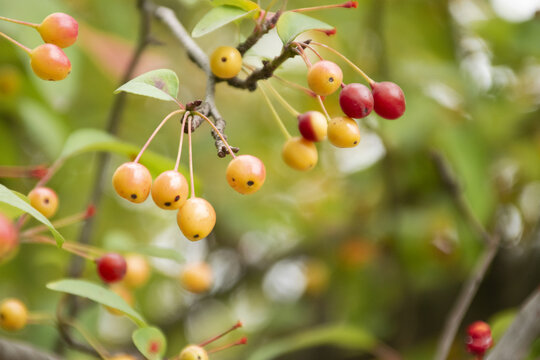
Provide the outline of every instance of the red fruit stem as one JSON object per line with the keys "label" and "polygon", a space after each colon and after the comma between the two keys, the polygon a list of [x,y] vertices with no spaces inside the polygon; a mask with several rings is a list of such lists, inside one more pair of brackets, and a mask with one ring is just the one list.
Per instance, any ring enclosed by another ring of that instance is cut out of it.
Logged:
{"label": "red fruit stem", "polygon": [[371,87],[375,84],[375,81],[370,78],[370,77],[351,61],[346,57],[338,51],[329,46],[328,46],[324,44],[313,41],[309,44],[323,47],[329,50],[340,57],[346,62],[356,71],[368,82]]}
{"label": "red fruit stem", "polygon": [[303,50],[302,46],[299,45],[299,43],[295,43],[296,45],[296,52],[301,56],[305,63],[308,69],[311,68],[312,65],[310,61],[305,54],[304,50]]}
{"label": "red fruit stem", "polygon": [[266,83],[267,87],[282,105],[296,118],[300,115],[300,112],[299,112],[290,105],[273,87],[270,83]]}
{"label": "red fruit stem", "polygon": [[357,8],[358,4],[357,2],[353,1],[347,1],[346,3],[340,4],[327,5],[312,7],[294,9],[289,11],[296,12],[305,12],[335,8]]}
{"label": "red fruit stem", "polygon": [[321,96],[317,95],[317,99],[325,115],[328,122],[330,122],[331,119],[325,106]]}
{"label": "red fruit stem", "polygon": [[242,327],[242,323],[239,321],[229,329],[222,333],[198,345],[198,346],[203,347],[221,338],[231,332],[241,327]]}
{"label": "red fruit stem", "polygon": [[0,15],[0,20],[6,21],[14,23],[31,27],[36,28],[40,25],[38,24],[36,24],[19,20],[9,18],[1,16]]}
{"label": "red fruit stem", "polygon": [[247,343],[247,337],[244,337],[239,340],[235,342],[218,348],[207,351],[208,355],[209,354],[217,352],[228,349],[235,346],[239,345],[243,345]]}
{"label": "red fruit stem", "polygon": [[188,124],[188,134],[189,154],[189,169],[190,177],[191,189],[191,193],[190,198],[194,198],[195,196],[194,175],[193,171],[192,150],[192,140],[191,133],[192,119],[193,118],[189,117]]}
{"label": "red fruit stem", "polygon": [[182,109],[181,110],[177,110],[170,113],[164,118],[151,135],[133,162],[138,163],[140,159],[144,152],[150,144],[151,142],[159,131],[168,120],[173,116],[177,114],[186,111]]}
{"label": "red fruit stem", "polygon": [[[56,229],[68,226],[84,220],[93,215],[93,213],[89,214],[88,208],[86,211],[69,216],[52,222],[52,224]],[[44,225],[39,225],[28,229],[21,233],[21,236],[31,237],[32,236],[48,230],[48,227]]]}
{"label": "red fruit stem", "polygon": [[291,136],[281,119],[279,115],[274,107],[271,102],[263,87],[259,85],[259,88],[266,102],[269,107],[278,126],[283,134],[287,140],[291,138]]}
{"label": "red fruit stem", "polygon": [[176,171],[178,171],[179,166],[181,158],[183,143],[184,132],[186,120],[188,116],[189,112],[186,112],[183,117],[181,125],[180,138],[179,143],[179,147],[176,161],[174,169]]}
{"label": "red fruit stem", "polygon": [[47,169],[41,165],[37,166],[0,166],[0,178],[18,178],[33,177],[42,178],[46,173]]}
{"label": "red fruit stem", "polygon": [[199,116],[208,122],[213,129],[216,134],[218,134],[218,135],[226,146],[229,153],[235,160],[236,156],[228,143],[223,135],[210,119],[200,112],[195,111],[191,113]]}
{"label": "red fruit stem", "polygon": [[27,47],[18,42],[4,33],[2,32],[0,32],[0,35],[4,37],[5,38],[10,41],[17,46],[18,46],[22,49],[29,55],[31,54],[31,50]]}
{"label": "red fruit stem", "polygon": [[299,84],[292,82],[277,75],[273,74],[272,77],[282,82],[286,85],[292,88],[294,88],[302,91],[308,95],[314,98],[317,96],[312,90],[305,87]]}
{"label": "red fruit stem", "polygon": [[312,51],[320,60],[324,60],[324,59],[320,54],[320,53],[313,48],[313,47],[308,44],[301,44],[296,42],[293,44],[296,44],[299,48],[303,48],[301,47],[304,46]]}

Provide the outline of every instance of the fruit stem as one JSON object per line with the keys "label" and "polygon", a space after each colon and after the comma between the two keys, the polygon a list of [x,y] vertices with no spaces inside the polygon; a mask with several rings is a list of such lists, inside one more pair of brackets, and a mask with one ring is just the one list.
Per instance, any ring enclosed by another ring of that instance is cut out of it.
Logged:
{"label": "fruit stem", "polygon": [[305,63],[308,69],[311,68],[312,65],[310,61],[307,57],[301,45],[298,44],[300,43],[294,43],[296,46],[296,52],[301,56]]}
{"label": "fruit stem", "polygon": [[170,118],[176,114],[181,113],[186,111],[182,109],[181,110],[177,110],[172,112],[167,115],[157,127],[151,135],[137,156],[134,161],[134,163],[138,163],[140,159],[144,152],[150,144],[158,132],[162,127]]}
{"label": "fruit stem", "polygon": [[0,36],[2,36],[8,40],[10,41],[17,46],[18,46],[22,49],[29,55],[31,54],[31,50],[27,47],[18,42],[4,33],[2,32],[0,32]]}
{"label": "fruit stem", "polygon": [[307,12],[311,11],[328,9],[335,8],[357,8],[358,4],[356,1],[347,1],[346,3],[340,4],[326,5],[313,7],[301,8],[290,10],[293,12]]}
{"label": "fruit stem", "polygon": [[273,74],[273,77],[278,80],[282,82],[290,87],[303,91],[303,92],[312,97],[316,97],[316,95],[312,90],[305,87],[299,84],[292,82],[277,75]]}
{"label": "fruit stem", "polygon": [[[65,227],[76,223],[86,219],[93,216],[93,211],[91,207],[83,212],[72,215],[52,222],[52,224],[56,229]],[[39,225],[26,230],[20,234],[23,236],[29,237],[40,233],[48,230],[48,227],[44,225]]]}
{"label": "fruit stem", "polygon": [[351,61],[346,57],[338,51],[336,50],[331,47],[324,44],[313,41],[309,44],[323,47],[329,50],[340,57],[346,62],[356,71],[368,82],[372,88],[375,83],[375,81],[373,80],[363,71]]}
{"label": "fruit stem", "polygon": [[296,118],[301,114],[291,106],[275,89],[271,84],[267,83],[266,84],[272,93],[285,108]]}
{"label": "fruit stem", "polygon": [[14,23],[31,27],[36,28],[40,25],[38,24],[36,24],[19,20],[9,18],[1,16],[0,15],[0,20],[6,21]]}
{"label": "fruit stem", "polygon": [[218,348],[207,351],[208,355],[209,354],[217,352],[228,349],[235,346],[239,345],[243,345],[247,343],[247,337],[244,337],[239,340],[235,342]]}
{"label": "fruit stem", "polygon": [[192,117],[189,117],[188,124],[188,135],[189,155],[189,170],[190,174],[191,192],[190,198],[194,198],[195,196],[194,175],[193,170],[192,149],[192,140],[191,131],[192,121]]}
{"label": "fruit stem", "polygon": [[[47,244],[51,245],[57,246],[56,241],[46,236],[42,235],[32,235],[34,236],[27,237],[20,242],[23,243]],[[86,253],[81,249],[77,249],[77,247],[73,244],[65,242],[62,246],[62,249],[66,251],[86,259],[91,261],[95,261],[95,257]]]}
{"label": "fruit stem", "polygon": [[317,95],[317,98],[320,105],[325,115],[328,122],[330,122],[331,119],[327,110],[325,106],[321,96],[319,95]]}
{"label": "fruit stem", "polygon": [[210,119],[203,114],[197,111],[193,111],[192,113],[198,116],[199,116],[208,122],[213,129],[218,135],[224,143],[226,146],[229,153],[233,158],[233,159],[237,158],[227,141],[223,135],[217,128]]}
{"label": "fruit stem", "polygon": [[[311,46],[308,44],[303,44],[303,46],[304,46],[312,51],[320,60],[324,60],[324,59],[317,50],[316,50]],[[303,51],[302,45],[299,43],[295,42],[296,46],[297,44]]]}
{"label": "fruit stem", "polygon": [[259,85],[259,88],[270,109],[273,114],[277,124],[283,134],[287,140],[291,138],[291,136],[278,114],[276,110],[272,104],[263,87]]}
{"label": "fruit stem", "polygon": [[28,316],[28,323],[35,324],[46,324],[52,322],[55,320],[53,316],[49,314],[45,313],[29,313]]}
{"label": "fruit stem", "polygon": [[0,177],[5,178],[24,178],[28,177],[41,178],[45,176],[47,172],[47,168],[42,165],[36,166],[0,166]]}
{"label": "fruit stem", "polygon": [[182,120],[181,127],[180,136],[179,147],[176,161],[174,169],[176,171],[178,171],[179,166],[181,158],[182,149],[184,134],[185,124],[189,113],[185,111],[185,113]]}
{"label": "fruit stem", "polygon": [[239,321],[229,329],[222,333],[198,345],[198,346],[203,347],[221,338],[231,332],[243,326],[242,322]]}

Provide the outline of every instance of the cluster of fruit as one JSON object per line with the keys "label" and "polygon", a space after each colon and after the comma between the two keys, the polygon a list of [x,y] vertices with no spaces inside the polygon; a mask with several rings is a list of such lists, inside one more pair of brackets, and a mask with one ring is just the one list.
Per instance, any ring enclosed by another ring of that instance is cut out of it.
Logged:
{"label": "cluster of fruit", "polygon": [[[392,120],[401,117],[405,111],[405,100],[403,92],[397,84],[390,82],[376,82],[369,78],[361,70],[354,66],[367,80],[372,90],[360,83],[343,84],[343,71],[336,63],[322,59],[312,65],[304,53],[304,48],[309,48],[319,55],[310,44],[295,43],[299,54],[304,58],[308,67],[307,82],[312,93],[317,96],[324,110],[325,114],[318,111],[310,111],[297,115],[299,132],[302,136],[289,138],[284,145],[282,151],[282,156],[286,164],[297,170],[308,170],[314,167],[318,160],[318,153],[314,143],[319,142],[327,138],[334,146],[342,148],[354,147],[360,143],[360,129],[355,119],[366,118],[374,109],[377,114],[383,118]],[[242,57],[239,51],[235,48],[227,46],[221,46],[214,51],[210,59],[211,70],[216,77],[224,79],[229,79],[237,76],[242,69]],[[341,116],[330,118],[324,107],[323,98],[336,92],[341,87],[339,99],[340,106],[346,116]],[[337,52],[326,45],[310,42],[314,45],[319,45]]]}
{"label": "cluster of fruit", "polygon": [[44,80],[57,81],[66,78],[71,71],[71,63],[62,49],[71,46],[76,41],[78,34],[78,22],[72,17],[64,13],[53,13],[46,17],[40,24],[36,24],[18,20],[0,17],[0,20],[7,21],[31,27],[37,30],[45,43],[34,48],[30,49],[0,31],[0,35],[4,37],[22,49],[29,55],[31,67],[36,75]]}

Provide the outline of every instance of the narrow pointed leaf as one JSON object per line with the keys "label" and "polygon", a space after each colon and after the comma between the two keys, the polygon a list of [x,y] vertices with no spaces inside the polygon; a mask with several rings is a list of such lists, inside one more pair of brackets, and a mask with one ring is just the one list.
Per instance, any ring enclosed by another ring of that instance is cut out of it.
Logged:
{"label": "narrow pointed leaf", "polygon": [[64,279],[45,285],[48,289],[87,298],[101,304],[120,311],[124,313],[140,327],[144,327],[147,326],[143,317],[133,309],[117,294],[97,284],[83,280],[73,279]]}
{"label": "narrow pointed leaf", "polygon": [[334,29],[334,27],[326,23],[306,15],[290,11],[284,13],[279,19],[276,26],[278,34],[283,43],[287,44],[294,40],[297,36],[306,31],[315,29],[328,30]]}
{"label": "narrow pointed leaf", "polygon": [[63,237],[54,227],[46,217],[33,207],[29,203],[12,191],[0,183],[0,203],[4,203],[12,207],[17,208],[27,213],[42,223],[47,226],[53,235],[56,241],[58,246],[61,247],[64,241],[65,241]]}
{"label": "narrow pointed leaf", "polygon": [[166,101],[174,101],[176,98],[178,93],[179,83],[178,77],[174,71],[166,69],[160,69],[147,72],[129,81],[114,91],[115,94],[121,92],[126,92],[158,99]]}
{"label": "narrow pointed leaf", "polygon": [[227,5],[237,7],[242,9],[246,11],[257,10],[255,9],[260,9],[257,3],[254,2],[249,0],[212,0],[212,4],[215,6],[220,6]]}
{"label": "narrow pointed leaf", "polygon": [[226,25],[247,15],[255,11],[256,10],[247,11],[234,6],[225,5],[214,8],[204,15],[202,19],[197,23],[192,32],[192,37],[200,37]]}
{"label": "narrow pointed leaf", "polygon": [[152,360],[160,360],[165,353],[167,344],[166,343],[166,339],[163,333],[158,328],[154,327],[143,327],[133,332],[132,337],[133,342],[137,348],[147,359]]}

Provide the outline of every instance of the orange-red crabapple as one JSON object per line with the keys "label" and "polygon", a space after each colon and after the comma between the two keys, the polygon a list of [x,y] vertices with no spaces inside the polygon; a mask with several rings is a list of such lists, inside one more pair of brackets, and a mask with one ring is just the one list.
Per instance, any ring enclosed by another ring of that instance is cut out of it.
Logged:
{"label": "orange-red crabapple", "polygon": [[151,188],[152,198],[156,205],[162,209],[167,210],[178,210],[187,200],[189,188],[186,178],[180,172],[173,170],[162,172],[154,181]]}
{"label": "orange-red crabapple", "polygon": [[12,331],[16,331],[21,329],[25,327],[27,323],[28,319],[28,312],[26,306],[18,299],[9,298],[4,300],[0,304],[0,327],[5,330]]}
{"label": "orange-red crabapple", "polygon": [[331,143],[335,146],[341,148],[347,148],[354,147],[359,144],[361,136],[360,135],[360,130],[356,121],[348,117],[336,117],[331,120],[328,127],[328,138]]}
{"label": "orange-red crabapple", "polygon": [[196,345],[190,345],[186,347],[179,353],[178,360],[208,360],[209,358],[207,351],[201,347]]}
{"label": "orange-red crabapple", "polygon": [[0,213],[0,262],[10,258],[18,247],[18,232],[13,222],[7,217]]}
{"label": "orange-red crabapple", "polygon": [[53,13],[48,16],[38,25],[37,29],[41,36],[44,42],[53,44],[61,48],[69,47],[76,41],[78,34],[78,24],[76,20],[68,14],[62,13]]}
{"label": "orange-red crabapple", "polygon": [[71,71],[71,63],[61,48],[53,44],[43,44],[30,51],[31,66],[35,74],[43,80],[58,81],[67,77]]}
{"label": "orange-red crabapple", "polygon": [[180,281],[182,286],[187,290],[193,293],[199,294],[207,292],[211,288],[213,281],[213,273],[211,268],[208,264],[204,262],[194,263],[186,265],[182,271],[180,275]]}
{"label": "orange-red crabapple", "polygon": [[59,202],[58,197],[55,191],[47,187],[37,187],[30,191],[28,195],[29,200],[31,205],[47,218],[54,216],[57,211]]}
{"label": "orange-red crabapple", "polygon": [[196,197],[192,197],[186,201],[186,202],[179,210],[177,214],[177,222],[180,229],[186,238],[192,241],[198,241],[208,236],[214,228],[216,221],[216,214],[214,209],[209,202],[202,198]]}
{"label": "orange-red crabapple", "polygon": [[212,71],[214,75],[220,78],[227,79],[232,78],[238,75],[241,70],[242,66],[242,55],[236,48],[228,46],[220,46],[213,52],[210,58],[210,66]]}
{"label": "orange-red crabapple", "polygon": [[118,195],[127,200],[134,203],[140,203],[145,201],[149,194],[152,184],[152,178],[150,173],[146,167],[141,164],[133,162],[128,162],[121,165],[115,172],[112,179],[113,185]]}
{"label": "orange-red crabapple", "polygon": [[313,142],[307,140],[302,137],[295,137],[286,141],[282,149],[282,157],[286,164],[292,168],[301,171],[306,171],[312,169],[317,164],[318,158],[318,152]]}
{"label": "orange-red crabapple", "polygon": [[336,64],[330,61],[323,60],[316,63],[309,69],[307,77],[308,84],[311,90],[312,90],[318,95],[323,96],[327,96],[333,93],[342,85],[343,75],[341,68]]}
{"label": "orange-red crabapple", "polygon": [[372,84],[374,104],[374,109],[377,114],[386,119],[393,120],[402,116],[406,108],[405,98],[402,89],[396,84],[392,82],[381,82]]}
{"label": "orange-red crabapple", "polygon": [[233,189],[241,194],[252,194],[259,190],[265,182],[266,174],[265,166],[261,160],[254,156],[250,155],[240,155],[231,161],[228,166],[226,172],[226,177],[229,184]]}

